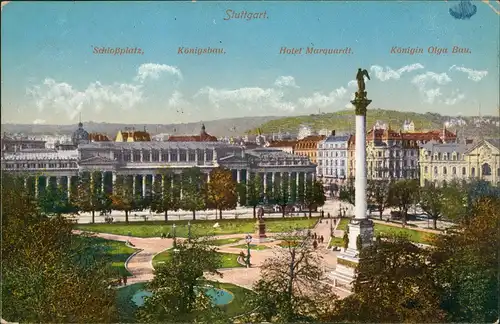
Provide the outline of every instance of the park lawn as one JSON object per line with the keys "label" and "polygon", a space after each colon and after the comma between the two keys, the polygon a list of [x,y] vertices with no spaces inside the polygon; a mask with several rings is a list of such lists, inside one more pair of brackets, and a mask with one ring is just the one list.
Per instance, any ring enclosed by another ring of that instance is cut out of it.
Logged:
{"label": "park lawn", "polygon": [[120,276],[133,276],[125,269],[125,262],[132,254],[136,252],[136,249],[126,246],[124,242],[119,241],[107,240],[102,238],[96,237],[88,237],[78,236],[78,239],[90,240],[94,242],[94,244],[102,246],[105,248],[105,254],[110,258],[111,266]]}
{"label": "park lawn", "polygon": [[337,230],[341,230],[344,231],[346,230],[348,225],[350,221],[350,218],[343,218],[339,221],[341,222],[337,225]]}
{"label": "park lawn", "polygon": [[125,269],[125,262],[129,256],[136,252],[136,249],[126,246],[125,243],[118,241],[108,241],[111,248],[109,252],[111,259],[113,268],[118,270],[121,276],[133,276]]}
{"label": "park lawn", "polygon": [[[226,253],[216,252],[221,256],[222,262],[221,268],[229,268],[244,267],[241,265],[237,262],[238,254]],[[153,259],[153,267],[155,268],[161,264],[165,262],[171,258],[171,252],[170,250],[166,250],[156,255]]]}
{"label": "park lawn", "polygon": [[329,248],[336,246],[337,247],[343,247],[344,245],[344,243],[343,238],[337,237],[332,237],[329,244]]}
{"label": "park lawn", "polygon": [[[388,233],[397,234],[402,234],[408,236],[408,239],[413,242],[427,244],[431,244],[433,239],[435,238],[435,234],[427,232],[412,229],[404,228],[388,225],[378,223],[374,223],[374,227],[375,235],[380,234],[390,234]],[[343,218],[336,229],[345,231],[346,230],[350,220],[349,218]]]}
{"label": "park lawn", "polygon": [[244,266],[237,262],[238,257],[238,254],[226,253],[221,253],[219,252],[222,258],[222,268],[233,268],[242,267]]}
{"label": "park lawn", "polygon": [[[269,249],[269,247],[265,245],[250,244],[250,249],[253,250],[262,250]],[[234,248],[248,249],[247,244],[241,244],[239,245],[231,246]]]}
{"label": "park lawn", "polygon": [[413,242],[427,244],[431,244],[436,235],[432,233],[405,228],[402,228],[383,224],[375,223],[374,232],[375,230],[375,235],[380,234],[389,234],[387,233],[396,234],[402,234],[407,236],[409,240]]}
{"label": "park lawn", "polygon": [[[230,317],[239,316],[252,310],[246,306],[245,302],[253,293],[253,292],[245,288],[233,284],[208,281],[204,281],[204,284],[209,284],[217,288],[227,290],[233,294],[233,301],[227,305],[220,306],[226,313]],[[137,323],[135,313],[138,307],[132,300],[132,298],[137,291],[145,289],[147,283],[139,283],[128,286],[125,286],[117,290],[116,301],[117,299],[117,306],[119,314],[120,323]]]}
{"label": "park lawn", "polygon": [[[126,223],[122,222],[110,224],[78,224],[74,228],[84,231],[107,233],[118,235],[128,235],[136,237],[159,237],[163,234],[169,233],[173,236],[173,229],[172,225],[176,223],[176,237],[188,237],[188,220],[172,221],[167,222],[159,221],[133,222]],[[256,232],[256,221],[253,219],[227,219],[223,220],[191,220],[191,233],[193,237],[199,236],[232,234],[243,234]],[[317,221],[317,218],[308,218],[305,217],[301,218],[269,219],[265,221],[266,225],[266,231],[272,233],[290,232],[295,230],[313,228]],[[220,225],[216,228],[212,227],[217,223]]]}
{"label": "park lawn", "polygon": [[233,238],[219,239],[211,241],[210,244],[216,246],[226,245],[230,244],[237,243],[242,240],[243,240],[243,236],[242,238]]}

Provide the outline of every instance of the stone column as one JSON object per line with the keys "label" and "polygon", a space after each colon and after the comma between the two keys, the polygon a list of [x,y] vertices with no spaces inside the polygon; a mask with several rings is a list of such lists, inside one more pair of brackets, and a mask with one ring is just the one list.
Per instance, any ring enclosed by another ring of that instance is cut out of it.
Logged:
{"label": "stone column", "polygon": [[250,177],[250,173],[249,169],[246,169],[246,184],[248,185],[251,179]]}
{"label": "stone column", "polygon": [[292,176],[292,172],[288,172],[288,194],[291,200],[291,188]]}
{"label": "stone column", "polygon": [[264,172],[263,175],[263,181],[264,195],[267,195],[267,172]]}
{"label": "stone column", "polygon": [[142,196],[143,198],[146,197],[146,189],[147,175],[142,175]]}
{"label": "stone column", "polygon": [[203,163],[204,165],[206,161],[207,163],[207,152],[205,148],[204,151]]}
{"label": "stone column", "polygon": [[171,162],[171,151],[172,150],[168,149],[167,154],[167,158],[168,162]]}
{"label": "stone column", "polygon": [[195,149],[195,163],[197,166],[199,161],[198,156],[198,151],[199,150]]}
{"label": "stone column", "polygon": [[163,151],[164,150],[160,149],[158,151],[159,156],[158,154],[158,161],[161,162],[163,161],[162,156],[163,158]]}
{"label": "stone column", "polygon": [[62,187],[63,183],[62,182],[62,178],[61,176],[57,176],[56,179],[56,186],[61,187]]}
{"label": "stone column", "polygon": [[116,182],[117,176],[116,172],[113,172],[112,175],[112,190],[113,194],[115,192]]}
{"label": "stone column", "polygon": [[237,183],[241,183],[241,169],[237,169],[236,172],[237,170]]}
{"label": "stone column", "polygon": [[105,180],[106,172],[102,172],[101,175],[101,192],[103,192],[104,194],[105,190]]}
{"label": "stone column", "polygon": [[132,179],[133,179],[132,183],[133,187],[133,195],[135,198],[136,194],[136,175],[132,175]]}
{"label": "stone column", "polygon": [[72,176],[70,175],[71,176],[67,176],[67,196],[69,200],[71,197],[72,182],[71,181]]}
{"label": "stone column", "polygon": [[275,172],[272,172],[271,175],[271,184],[272,192],[274,195],[275,187]]}
{"label": "stone column", "polygon": [[143,151],[142,149],[140,152],[140,162],[144,162],[144,158]]}
{"label": "stone column", "polygon": [[372,244],[373,236],[373,222],[367,218],[366,184],[367,182],[366,157],[366,108],[372,102],[366,98],[366,92],[361,92],[357,91],[355,99],[350,102],[354,105],[356,118],[355,167],[355,216],[348,225],[349,232],[348,236],[349,240],[347,249],[342,251],[337,258],[338,262],[335,270],[330,277],[334,279],[335,285],[339,284],[350,290],[352,289],[352,283],[356,277],[355,269],[359,260],[359,253],[357,245],[357,239],[361,236],[362,243],[362,247]]}
{"label": "stone column", "polygon": [[189,162],[190,160],[189,154],[189,152],[190,154],[189,149],[185,149],[186,153],[186,162]]}
{"label": "stone column", "polygon": [[177,149],[177,162],[180,162],[180,149]]}
{"label": "stone column", "polygon": [[39,191],[39,177],[37,176],[35,176],[35,197],[38,197]]}
{"label": "stone column", "polygon": [[50,185],[50,179],[51,177],[50,176],[46,176],[46,182],[45,185],[47,189]]}

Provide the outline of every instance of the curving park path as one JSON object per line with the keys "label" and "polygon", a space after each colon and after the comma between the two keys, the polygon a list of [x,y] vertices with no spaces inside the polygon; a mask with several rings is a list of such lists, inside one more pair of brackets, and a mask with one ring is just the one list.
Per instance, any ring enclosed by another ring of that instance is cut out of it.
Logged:
{"label": "curving park path", "polygon": [[[127,279],[127,284],[133,284],[152,280],[154,276],[152,264],[152,260],[155,255],[173,246],[173,239],[149,238],[141,238],[103,233],[96,233],[92,232],[93,235],[104,239],[125,242],[130,242],[137,251],[128,258],[125,263],[125,268],[133,275]],[[84,231],[74,230],[73,233],[80,234]]]}
{"label": "curving park path", "polygon": [[[93,235],[104,239],[125,242],[130,242],[137,251],[129,257],[125,263],[125,267],[133,275],[127,279],[127,285],[143,282],[151,281],[154,277],[154,269],[152,261],[155,255],[173,247],[173,239],[151,238],[142,238],[111,234],[103,233],[96,233],[92,232]],[[207,279],[217,281],[235,284],[251,290],[253,286],[260,277],[260,267],[265,260],[273,256],[281,248],[276,245],[280,242],[273,241],[263,243],[253,242],[253,244],[266,245],[270,249],[260,250],[251,250],[251,258],[252,268],[247,268],[243,267],[218,270],[224,275],[222,277],[215,275],[206,275]],[[229,234],[215,237],[213,239],[238,238],[243,239],[238,243],[233,243],[217,247],[219,252],[227,253],[238,254],[243,250],[246,254],[246,249],[232,247],[236,245],[244,243],[245,234]],[[323,265],[327,271],[336,265],[336,253],[328,250],[327,247],[328,242],[319,245],[318,252],[322,256]],[[330,228],[330,223],[323,220],[322,223],[318,223],[312,231],[320,235],[329,234]],[[341,298],[349,295],[344,292],[335,290]],[[74,230],[72,233],[79,234],[84,231]]]}

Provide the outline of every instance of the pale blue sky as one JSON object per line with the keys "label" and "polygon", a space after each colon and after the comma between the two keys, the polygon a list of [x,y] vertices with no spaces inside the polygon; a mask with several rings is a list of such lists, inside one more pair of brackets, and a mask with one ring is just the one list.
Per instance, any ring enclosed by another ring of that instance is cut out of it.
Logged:
{"label": "pale blue sky", "polygon": [[[2,97],[2,122],[65,124],[76,122],[80,111],[84,120],[132,123],[171,123],[257,115],[297,115],[345,109],[355,89],[349,81],[353,80],[358,67],[368,68],[371,78],[366,87],[373,107],[408,111],[471,115],[476,114],[480,104],[482,114],[496,114],[498,110],[498,58],[499,16],[484,4],[477,2],[477,14],[468,20],[457,20],[449,14],[450,2],[368,2],[199,2],[38,2],[11,2],[2,9]],[[321,55],[279,55],[281,46],[292,48],[352,48],[352,54]],[[140,47],[145,54],[131,54],[118,56],[92,53],[96,47]],[[267,19],[243,20],[224,20],[228,9],[236,11],[267,12]],[[225,54],[215,55],[178,54],[179,46],[224,48]],[[469,47],[471,54],[428,54],[427,49],[431,46],[450,49],[454,46]],[[390,54],[392,46],[423,48],[424,54]]]}

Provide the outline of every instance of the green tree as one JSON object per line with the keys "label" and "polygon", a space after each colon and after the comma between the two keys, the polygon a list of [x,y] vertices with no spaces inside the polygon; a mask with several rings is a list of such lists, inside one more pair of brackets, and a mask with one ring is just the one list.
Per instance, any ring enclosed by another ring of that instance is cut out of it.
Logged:
{"label": "green tree", "polygon": [[301,204],[301,205],[305,203],[305,178],[303,177],[299,177],[298,173],[297,175],[299,178],[298,184],[297,187],[297,197],[296,199],[297,203]]}
{"label": "green tree", "polygon": [[380,180],[368,179],[368,195],[371,202],[375,204],[379,213],[379,219],[382,220],[383,212],[390,204],[390,199],[389,195],[390,191],[390,181],[386,180]]}
{"label": "green tree", "polygon": [[133,183],[134,179],[130,176],[118,175],[114,184],[113,192],[111,196],[112,203],[113,209],[123,211],[125,212],[125,220],[127,224],[129,221],[129,213],[133,210],[135,201],[133,190]]}
{"label": "green tree", "polygon": [[281,207],[282,215],[282,217],[285,217],[286,212],[286,208],[290,202],[290,200],[289,179],[283,177],[279,180],[281,181],[277,181],[272,185],[274,186],[273,199],[274,202]]}
{"label": "green tree", "polygon": [[326,200],[324,189],[322,183],[318,181],[315,181],[308,184],[306,188],[305,197],[305,204],[308,208],[309,212],[309,217],[313,216],[312,215],[312,210],[320,206],[323,206]]}
{"label": "green tree", "polygon": [[172,171],[168,170],[162,172],[156,176],[153,185],[153,189],[151,205],[151,209],[156,213],[164,213],[165,222],[169,221],[168,220],[168,211],[177,211],[180,205],[179,192],[179,186],[174,183],[174,175]]}
{"label": "green tree", "polygon": [[299,238],[302,244],[290,244],[273,257],[266,260],[261,267],[261,277],[254,286],[255,294],[249,300],[250,309],[257,309],[250,321],[255,323],[264,321],[278,323],[317,322],[332,310],[336,297],[333,293],[331,287],[323,283],[324,272],[321,266],[318,254],[312,249],[311,239],[305,235]]}
{"label": "green tree", "polygon": [[418,195],[420,190],[418,180],[398,180],[391,183],[389,191],[390,201],[390,205],[398,208],[402,218],[402,225],[406,227],[408,211],[412,205],[418,203]]}
{"label": "green tree", "polygon": [[339,200],[346,202],[352,205],[355,205],[355,181],[353,177],[349,177],[344,184],[340,187],[339,194]]}
{"label": "green tree", "polygon": [[432,262],[435,266],[434,280],[439,284],[441,296],[441,306],[447,313],[446,322],[492,323],[499,318],[499,295],[500,288],[498,279],[500,275],[498,266],[500,246],[499,226],[500,222],[500,199],[493,197],[485,197],[477,199],[471,209],[471,217],[461,219],[456,228],[449,230],[447,235],[438,235],[434,243],[435,249]]}
{"label": "green tree", "polygon": [[424,213],[433,220],[433,228],[437,230],[437,220],[442,216],[444,208],[445,200],[445,188],[441,188],[434,185],[435,184],[431,184],[425,186],[421,188],[419,196],[420,200],[420,206]]}
{"label": "green tree", "polygon": [[203,210],[206,205],[206,192],[202,189],[206,188],[204,177],[203,173],[201,172],[200,168],[196,167],[192,167],[183,171],[182,176],[182,197],[181,204],[183,209],[191,211],[193,216],[193,220],[197,219],[196,218],[196,211]]}
{"label": "green tree", "polygon": [[40,211],[48,215],[59,215],[75,211],[68,200],[67,193],[60,185],[55,187],[49,187],[46,191],[42,192],[38,198],[38,202],[40,207]]}
{"label": "green tree", "polygon": [[443,322],[446,314],[439,308],[439,296],[432,273],[434,268],[429,263],[429,252],[414,245],[405,236],[388,236],[376,244],[365,248],[360,253],[360,261],[356,269],[356,278],[353,285],[354,289],[354,294],[340,301],[336,313],[329,320],[333,322],[357,322],[412,323]]}
{"label": "green tree", "polygon": [[217,306],[213,305],[210,298],[202,292],[204,286],[202,281],[204,272],[221,275],[217,270],[221,265],[221,259],[214,248],[210,246],[206,240],[195,239],[190,242],[185,241],[177,244],[176,250],[169,259],[155,270],[155,277],[148,285],[148,289],[154,294],[146,299],[144,306],[139,309],[137,314],[140,321],[147,323],[159,322],[178,323],[217,323],[226,322],[224,314]]}
{"label": "green tree", "polygon": [[222,219],[222,210],[228,210],[235,209],[237,205],[238,199],[237,185],[233,179],[231,170],[221,167],[211,169],[210,176],[210,181],[207,185],[207,192],[208,204],[219,211],[219,219]]}
{"label": "green tree", "polygon": [[2,317],[10,321],[23,322],[83,323],[98,322],[116,322],[115,291],[107,288],[109,269],[104,263],[95,260],[85,267],[80,261],[84,251],[79,244],[76,244],[77,238],[72,234],[73,224],[61,216],[47,218],[40,213],[32,196],[21,186],[16,185],[9,175],[4,174],[2,180],[2,288]]}
{"label": "green tree", "polygon": [[256,216],[256,207],[262,202],[263,198],[263,188],[262,179],[258,174],[255,174],[251,175],[250,180],[247,185],[247,191],[248,195],[247,200],[247,204],[253,208],[253,217],[255,220]]}
{"label": "green tree", "polygon": [[95,223],[95,212],[101,210],[102,210],[100,195],[100,187],[97,182],[101,175],[99,172],[83,172],[79,175],[78,182],[76,204],[80,212],[90,212],[92,216],[92,223]]}

